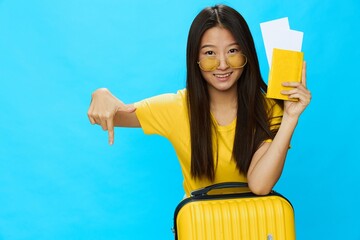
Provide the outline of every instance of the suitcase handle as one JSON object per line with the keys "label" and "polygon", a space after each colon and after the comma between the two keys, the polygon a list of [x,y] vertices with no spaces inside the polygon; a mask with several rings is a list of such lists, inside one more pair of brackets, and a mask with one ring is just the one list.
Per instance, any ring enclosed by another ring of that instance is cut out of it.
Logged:
{"label": "suitcase handle", "polygon": [[192,191],[191,194],[192,197],[196,197],[201,196],[208,195],[209,192],[216,189],[234,188],[245,187],[243,188],[248,187],[248,184],[244,182],[222,182],[224,183],[219,183],[208,186],[205,187],[197,190]]}

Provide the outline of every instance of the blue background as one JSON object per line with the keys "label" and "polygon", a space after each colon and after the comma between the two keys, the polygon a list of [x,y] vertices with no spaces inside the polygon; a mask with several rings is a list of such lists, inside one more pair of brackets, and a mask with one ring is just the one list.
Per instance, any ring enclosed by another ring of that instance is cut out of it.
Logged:
{"label": "blue background", "polygon": [[[54,1],[36,0],[0,0],[0,160],[0,239],[171,239],[173,211],[183,195],[181,173],[174,151],[166,139],[156,136],[145,136],[140,129],[116,129],[115,146],[107,145],[107,134],[98,126],[90,125],[86,115],[91,92],[100,87],[106,87],[127,104],[164,92],[173,92],[185,86],[185,52],[188,29],[194,17],[203,7],[217,3],[217,1],[165,0],[139,1],[93,0]],[[259,23],[283,17],[289,17],[290,28],[304,32],[303,49],[308,66],[308,85],[313,95],[313,100],[298,124],[282,177],[275,188],[291,200],[295,208],[297,235],[299,239],[360,239],[359,146],[358,104],[359,76],[359,16],[360,4],[359,0],[263,1],[258,0],[250,1],[223,1],[244,14],[254,36],[263,74],[267,80],[268,68]]]}

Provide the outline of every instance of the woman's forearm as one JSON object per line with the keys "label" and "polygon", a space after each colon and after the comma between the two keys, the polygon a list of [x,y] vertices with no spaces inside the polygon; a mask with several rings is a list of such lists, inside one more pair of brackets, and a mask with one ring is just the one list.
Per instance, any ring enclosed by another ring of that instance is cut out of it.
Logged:
{"label": "woman's forearm", "polygon": [[114,126],[121,127],[140,127],[140,123],[136,115],[135,110],[134,104],[133,104],[124,105],[124,106],[122,110],[117,110],[114,117]]}
{"label": "woman's forearm", "polygon": [[284,166],[285,160],[289,147],[291,139],[298,121],[298,118],[288,117],[285,115],[283,119],[279,129],[276,135],[271,143],[264,143],[258,150],[254,155],[247,175],[249,186],[252,191],[257,194],[262,195],[269,193],[280,177]]}

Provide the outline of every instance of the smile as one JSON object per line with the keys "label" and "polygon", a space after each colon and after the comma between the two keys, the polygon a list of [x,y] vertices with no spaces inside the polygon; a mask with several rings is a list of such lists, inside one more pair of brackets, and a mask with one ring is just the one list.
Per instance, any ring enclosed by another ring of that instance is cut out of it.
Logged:
{"label": "smile", "polygon": [[231,71],[230,73],[222,74],[213,74],[215,77],[220,78],[225,78],[229,77],[232,73]]}

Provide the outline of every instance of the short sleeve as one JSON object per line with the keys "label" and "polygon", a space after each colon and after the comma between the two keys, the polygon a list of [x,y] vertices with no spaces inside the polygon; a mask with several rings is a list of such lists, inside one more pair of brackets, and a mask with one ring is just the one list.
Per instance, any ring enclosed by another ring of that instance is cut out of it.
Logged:
{"label": "short sleeve", "polygon": [[136,110],[136,114],[142,128],[145,134],[157,134],[162,136],[167,137],[171,134],[171,132],[179,118],[180,108],[182,108],[182,99],[179,93],[176,94],[168,93],[145,99],[134,104]]}

